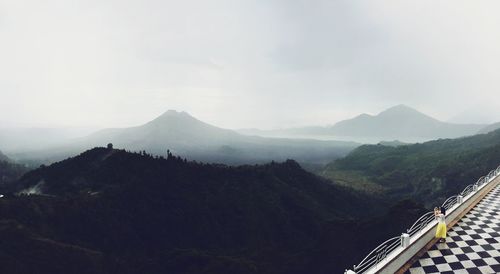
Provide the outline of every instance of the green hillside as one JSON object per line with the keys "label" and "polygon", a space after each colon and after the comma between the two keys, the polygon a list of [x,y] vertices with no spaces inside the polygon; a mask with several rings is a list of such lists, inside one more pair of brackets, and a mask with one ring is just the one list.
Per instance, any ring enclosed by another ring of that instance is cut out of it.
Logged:
{"label": "green hillside", "polygon": [[343,185],[369,192],[383,193],[389,197],[411,197],[428,205],[432,205],[442,202],[442,199],[459,192],[467,185],[473,183],[481,176],[500,164],[500,129],[490,133],[455,139],[442,139],[419,144],[398,146],[370,145],[365,145],[356,149],[347,156],[331,163],[320,174]]}
{"label": "green hillside", "polygon": [[[9,196],[0,200],[0,229],[6,232],[0,234],[0,261],[16,259],[0,267],[1,273],[11,273],[15,269],[26,269],[17,273],[30,273],[34,268],[39,273],[299,273],[338,273],[356,261],[377,242],[399,231],[414,219],[405,217],[419,214],[420,206],[407,206],[394,217],[393,211],[382,213],[388,205],[375,198],[333,184],[329,181],[305,171],[295,161],[236,167],[192,162],[170,155],[166,158],[153,157],[144,153],[130,153],[120,150],[96,148],[64,161],[29,172],[18,181],[3,187],[3,193],[35,193],[40,195]],[[382,226],[380,234],[359,236],[363,230]],[[57,258],[74,262],[56,266],[43,262],[55,262]]]}

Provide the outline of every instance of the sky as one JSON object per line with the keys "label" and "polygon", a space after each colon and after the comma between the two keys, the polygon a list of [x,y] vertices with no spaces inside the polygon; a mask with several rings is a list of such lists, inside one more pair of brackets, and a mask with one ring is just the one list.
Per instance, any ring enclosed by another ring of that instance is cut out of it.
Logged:
{"label": "sky", "polygon": [[410,1],[347,0],[343,1],[303,0],[215,0],[211,1],[129,0],[0,0],[0,127],[124,127],[142,124],[170,109],[185,111],[206,122],[225,128],[282,128],[309,125],[328,125],[364,113],[375,114],[394,105],[405,104],[441,120],[462,123],[490,123],[500,121],[500,1],[423,0]]}

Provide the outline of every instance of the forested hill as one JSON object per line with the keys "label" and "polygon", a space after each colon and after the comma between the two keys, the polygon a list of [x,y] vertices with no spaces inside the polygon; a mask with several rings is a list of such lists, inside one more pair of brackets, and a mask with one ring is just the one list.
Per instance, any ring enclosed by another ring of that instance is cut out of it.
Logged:
{"label": "forested hill", "polygon": [[486,134],[481,134],[469,137],[454,139],[442,139],[419,144],[398,146],[370,145],[361,146],[344,158],[335,161],[326,167],[322,175],[354,188],[364,188],[376,192],[398,197],[410,196],[431,205],[440,203],[445,198],[459,192],[467,185],[473,183],[480,177],[500,164],[500,129]]}
{"label": "forested hill", "polygon": [[[293,159],[279,164],[274,162],[263,165],[247,165],[236,167],[217,164],[207,164],[191,162],[171,154],[166,159],[162,157],[154,157],[145,153],[132,153],[121,150],[102,148],[95,148],[72,158],[29,172],[11,187],[10,192],[20,192],[32,189],[39,194],[54,195],[63,195],[83,193],[105,194],[129,190],[161,192],[169,199],[172,194],[183,201],[192,200],[196,203],[216,199],[220,202],[231,202],[232,197],[238,197],[237,203],[246,201],[254,203],[251,208],[258,207],[273,201],[275,206],[283,207],[280,203],[295,203],[302,209],[320,213],[324,217],[332,218],[349,216],[358,209],[370,209],[365,203],[355,203],[360,194],[332,184],[328,181],[304,170]],[[360,212],[354,214],[359,217]]]}
{"label": "forested hill", "polygon": [[[16,260],[29,269],[40,269],[37,273],[66,273],[71,268],[71,273],[312,273],[326,273],[339,272],[367,252],[371,241],[375,243],[399,231],[409,213],[401,213],[403,221],[397,225],[393,223],[379,235],[358,235],[360,231],[381,225],[378,220],[359,222],[359,218],[381,212],[374,198],[332,184],[328,181],[305,171],[294,161],[253,166],[231,167],[190,162],[171,155],[167,159],[106,148],[95,148],[73,158],[29,172],[15,184],[11,184],[3,191],[39,193],[43,195],[11,196],[0,200],[0,239],[10,252],[0,252],[0,260],[17,259],[6,265],[0,266],[1,273],[16,270]],[[45,262],[56,262],[54,255],[71,264],[54,265]]]}

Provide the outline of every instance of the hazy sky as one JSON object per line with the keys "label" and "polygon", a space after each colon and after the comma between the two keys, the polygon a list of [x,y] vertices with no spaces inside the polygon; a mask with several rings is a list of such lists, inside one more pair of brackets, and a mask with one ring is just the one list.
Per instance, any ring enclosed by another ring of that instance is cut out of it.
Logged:
{"label": "hazy sky", "polygon": [[139,0],[135,1],[77,0],[46,1],[0,0],[0,126],[90,126],[107,127],[137,125],[147,121],[169,109],[184,110],[205,121],[222,127],[235,128],[253,127],[266,128],[331,124],[364,112],[374,114],[392,105],[407,104],[440,119],[461,122],[500,122],[500,1],[395,1],[337,1],[251,0],[191,1]]}

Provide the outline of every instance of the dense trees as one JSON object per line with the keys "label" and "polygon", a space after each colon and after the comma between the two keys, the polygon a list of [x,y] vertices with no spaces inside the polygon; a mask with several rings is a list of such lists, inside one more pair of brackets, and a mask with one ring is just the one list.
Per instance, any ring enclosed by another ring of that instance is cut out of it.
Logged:
{"label": "dense trees", "polygon": [[373,145],[360,146],[347,156],[330,164],[322,171],[322,175],[337,181],[342,180],[344,185],[359,189],[363,187],[372,191],[381,191],[390,197],[411,197],[423,202],[430,206],[440,203],[447,197],[459,192],[467,185],[473,183],[481,176],[500,165],[500,129],[490,133],[455,139],[442,139],[420,144],[395,146]]}
{"label": "dense trees", "polygon": [[[28,173],[15,184],[9,186],[8,191],[14,193],[37,186],[42,195],[20,196],[0,200],[0,216],[22,240],[11,242],[11,238],[3,239],[18,252],[16,256],[29,256],[21,249],[28,248],[37,252],[38,260],[53,260],[51,253],[64,254],[77,265],[82,264],[104,272],[117,268],[122,273],[308,273],[313,269],[329,272],[343,268],[353,257],[337,251],[345,245],[350,231],[343,229],[346,223],[358,224],[357,220],[383,211],[383,207],[374,207],[375,199],[339,186],[305,171],[294,160],[263,165],[234,167],[190,162],[168,153],[167,158],[154,157],[144,152],[133,153],[105,148],[95,148],[75,157]],[[66,248],[80,252],[65,252]],[[317,253],[330,254],[323,258]],[[337,238],[331,238],[338,233],[343,233]],[[53,269],[45,268],[52,274]]]}

